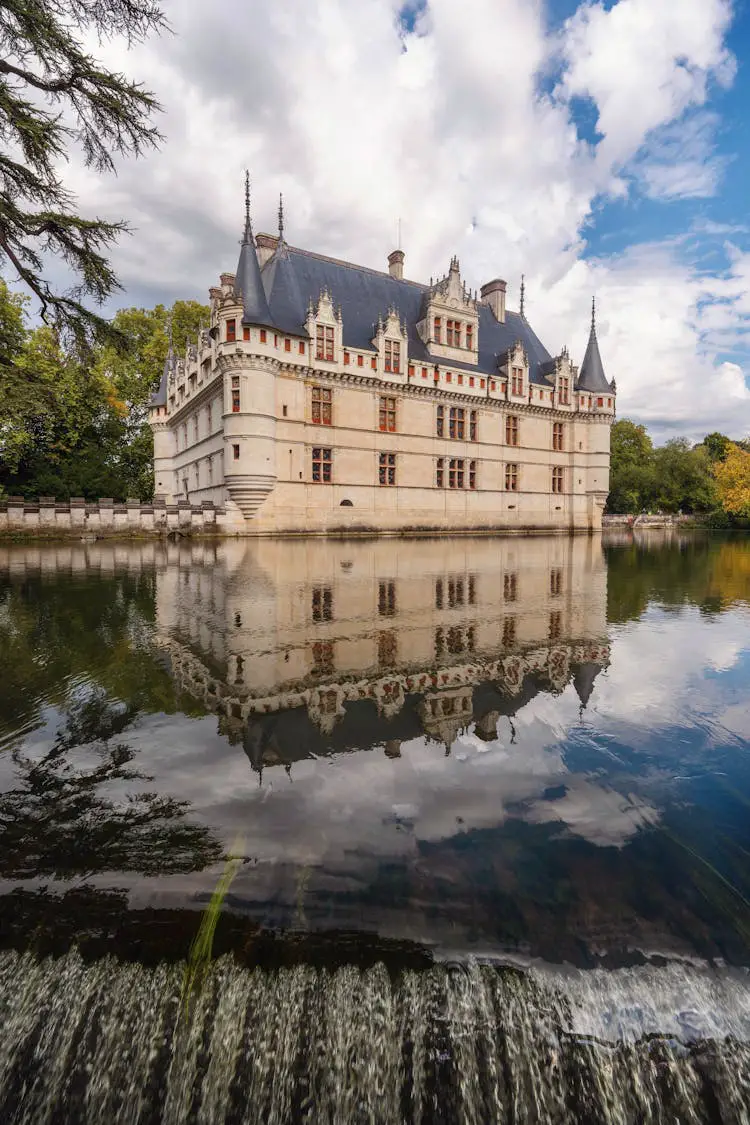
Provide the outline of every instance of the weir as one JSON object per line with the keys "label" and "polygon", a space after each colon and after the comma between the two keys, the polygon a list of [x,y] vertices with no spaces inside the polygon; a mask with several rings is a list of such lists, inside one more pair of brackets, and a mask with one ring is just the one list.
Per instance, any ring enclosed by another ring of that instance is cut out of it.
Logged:
{"label": "weir", "polygon": [[380,963],[364,970],[347,964],[330,970],[302,964],[272,971],[240,967],[230,956],[215,961],[188,1004],[182,997],[185,963],[148,968],[107,958],[88,964],[74,951],[56,959],[36,960],[27,954],[0,955],[0,992],[4,1033],[0,1048],[0,1119],[18,1125],[50,1125],[57,1121],[130,1125],[200,1123],[401,1123],[565,1123],[635,1125],[668,1122],[739,1125],[748,1121],[750,1098],[750,997],[744,972],[712,971],[681,965],[567,972],[472,963],[390,973]]}

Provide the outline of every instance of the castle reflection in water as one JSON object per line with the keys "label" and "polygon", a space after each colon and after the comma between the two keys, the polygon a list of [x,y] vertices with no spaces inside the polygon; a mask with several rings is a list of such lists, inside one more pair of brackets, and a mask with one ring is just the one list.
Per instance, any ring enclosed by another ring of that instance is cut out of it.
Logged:
{"label": "castle reflection in water", "polygon": [[559,692],[572,680],[585,707],[596,676],[609,659],[606,625],[606,566],[599,537],[545,538],[469,540],[284,541],[269,540],[180,545],[167,549],[167,567],[158,567],[156,595],[157,643],[167,656],[178,686],[219,714],[220,729],[233,742],[242,742],[254,768],[290,762],[320,751],[383,744],[386,754],[397,757],[401,741],[424,733],[449,749],[458,732],[473,722],[478,736],[494,740],[500,715],[511,717],[540,691]]}

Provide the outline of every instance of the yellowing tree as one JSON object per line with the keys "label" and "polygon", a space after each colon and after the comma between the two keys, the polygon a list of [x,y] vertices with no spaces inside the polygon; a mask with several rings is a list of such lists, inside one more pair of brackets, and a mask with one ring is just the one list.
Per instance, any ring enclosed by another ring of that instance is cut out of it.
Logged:
{"label": "yellowing tree", "polygon": [[730,516],[750,518],[750,454],[731,442],[724,460],[715,463],[713,469],[719,492],[722,507]]}

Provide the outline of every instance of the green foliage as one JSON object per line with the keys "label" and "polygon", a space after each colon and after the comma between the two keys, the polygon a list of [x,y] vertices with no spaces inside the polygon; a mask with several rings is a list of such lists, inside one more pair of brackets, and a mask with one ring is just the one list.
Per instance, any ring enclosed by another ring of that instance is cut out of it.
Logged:
{"label": "green foliage", "polygon": [[[672,439],[663,446],[655,448],[644,426],[623,419],[613,423],[611,441],[610,491],[607,504],[608,511],[634,514],[643,511],[698,513],[711,511],[718,506],[718,496],[713,474],[711,453],[705,444],[693,448],[686,439]],[[713,439],[722,435],[709,435]],[[717,448],[714,442],[710,448]]]}
{"label": "green foliage", "polygon": [[650,497],[654,489],[653,468],[653,445],[643,425],[637,425],[628,419],[622,419],[613,424],[611,434],[610,491],[607,510],[622,513],[636,513],[642,510],[645,498]]}
{"label": "green foliage", "polygon": [[[166,27],[164,17],[155,0],[3,0],[0,10],[0,266],[9,267],[39,300],[42,318],[81,349],[95,340],[111,337],[112,324],[85,306],[86,297],[100,304],[120,286],[106,255],[111,244],[127,227],[124,222],[81,217],[75,213],[75,199],[60,180],[59,169],[74,144],[83,152],[86,164],[100,173],[114,170],[116,156],[140,155],[162,139],[149,120],[159,107],[153,95],[121,74],[107,70],[86,50],[86,42],[123,37],[127,47]],[[51,254],[61,259],[77,281],[67,293],[55,293],[44,275],[44,258]]]}
{"label": "green foliage", "polygon": [[713,432],[705,437],[703,441],[703,445],[707,452],[712,462],[723,461],[725,458],[728,450],[732,443],[729,438],[718,432]]}

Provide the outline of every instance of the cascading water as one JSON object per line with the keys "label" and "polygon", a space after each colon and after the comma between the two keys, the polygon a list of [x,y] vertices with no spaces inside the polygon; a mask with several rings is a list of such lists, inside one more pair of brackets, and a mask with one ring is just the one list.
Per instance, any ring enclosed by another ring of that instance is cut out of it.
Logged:
{"label": "cascading water", "polygon": [[0,954],[0,1121],[21,1125],[116,1122],[120,1125],[319,1122],[328,1123],[569,1123],[628,1125],[750,1122],[750,991],[743,973],[715,972],[677,965],[609,971],[548,972],[475,964],[388,973],[384,966],[248,970],[225,956],[211,966],[193,996],[184,996],[185,964],[146,967],[107,959],[88,964],[74,951],[57,959],[35,960],[31,955]]}

